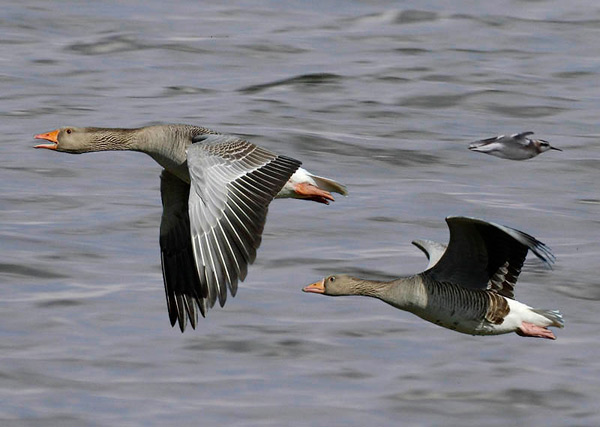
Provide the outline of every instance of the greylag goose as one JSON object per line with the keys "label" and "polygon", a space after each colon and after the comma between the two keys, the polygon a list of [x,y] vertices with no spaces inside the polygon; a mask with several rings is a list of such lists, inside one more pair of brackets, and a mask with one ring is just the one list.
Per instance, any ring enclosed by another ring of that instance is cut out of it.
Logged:
{"label": "greylag goose", "polygon": [[314,175],[299,167],[301,162],[285,156],[277,155],[237,137],[218,133],[206,128],[187,125],[157,125],[133,129],[91,128],[66,127],[34,136],[47,142],[34,147],[70,153],[122,150],[139,151],[148,154],[164,168],[161,175],[161,193],[163,212],[160,227],[161,262],[169,316],[172,327],[177,321],[183,333],[188,317],[193,329],[197,325],[198,309],[203,317],[216,300],[223,306],[226,300],[228,287],[233,297],[236,293],[238,280],[243,281],[247,274],[247,266],[254,261],[265,223],[269,204],[273,198],[300,198],[327,204],[334,199],[330,192],[347,194],[344,186],[332,180]]}
{"label": "greylag goose", "polygon": [[481,140],[474,142],[469,145],[469,150],[484,153],[498,157],[513,160],[524,160],[532,158],[550,149],[558,151],[562,151],[561,149],[551,146],[548,141],[540,139],[532,139],[527,137],[534,134],[534,132],[529,131],[510,135],[502,135]]}
{"label": "greylag goose", "polygon": [[377,298],[399,309],[408,311],[432,323],[467,334],[478,335],[494,335],[515,332],[522,336],[556,339],[549,326],[561,328],[565,325],[560,312],[553,310],[534,309],[514,299],[514,287],[528,251],[532,252],[549,266],[554,262],[554,257],[547,246],[533,237],[515,229],[473,218],[461,217],[447,217],[446,221],[450,230],[450,242],[441,258],[431,267],[419,274],[386,282],[359,279],[346,275],[331,275],[302,289],[307,292],[333,296],[360,295]]}

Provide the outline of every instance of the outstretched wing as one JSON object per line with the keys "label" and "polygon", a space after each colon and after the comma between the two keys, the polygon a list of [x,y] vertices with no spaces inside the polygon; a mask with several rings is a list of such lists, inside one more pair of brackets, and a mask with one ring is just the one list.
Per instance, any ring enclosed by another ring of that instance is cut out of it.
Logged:
{"label": "outstretched wing", "polygon": [[533,237],[515,229],[473,218],[461,217],[447,217],[446,221],[450,230],[450,241],[444,254],[438,262],[430,269],[420,274],[428,276],[440,282],[449,282],[461,285],[467,288],[492,290],[508,298],[514,298],[514,287],[529,249],[549,266],[553,263],[555,258],[547,246]]}
{"label": "outstretched wing", "polygon": [[178,321],[181,331],[185,329],[188,316],[192,327],[196,326],[198,308],[204,317],[208,308],[213,306],[218,297],[221,306],[225,303],[228,287],[235,296],[238,280],[245,279],[248,264],[253,262],[260,243],[269,204],[300,165],[299,161],[283,156],[279,156],[239,138],[225,135],[198,135],[188,150],[187,155],[191,184],[186,183],[164,170],[161,176],[161,191],[163,207],[160,235],[161,256],[169,316],[172,326]]}
{"label": "outstretched wing", "polygon": [[535,133],[531,131],[525,131],[527,132],[523,132],[511,135],[512,138],[516,141],[527,146],[528,142],[527,136],[533,135]]}
{"label": "outstretched wing", "polygon": [[480,140],[470,143],[468,148],[471,150],[483,152],[490,152],[499,149],[500,145],[498,144],[507,137],[504,135],[497,136],[488,138]]}
{"label": "outstretched wing", "polygon": [[188,150],[187,158],[191,181],[189,200],[190,231],[197,272],[201,286],[203,302],[212,307],[218,297],[221,307],[225,303],[228,287],[234,297],[236,292],[238,280],[244,280],[247,272],[247,265],[253,262],[260,244],[269,204],[300,165],[299,161],[283,156],[279,156],[237,137],[222,135],[203,135],[196,138]]}

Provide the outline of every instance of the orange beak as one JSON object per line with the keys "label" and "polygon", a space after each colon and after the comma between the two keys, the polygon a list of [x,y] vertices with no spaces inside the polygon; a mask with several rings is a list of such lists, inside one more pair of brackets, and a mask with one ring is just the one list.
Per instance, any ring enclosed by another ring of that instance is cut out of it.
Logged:
{"label": "orange beak", "polygon": [[56,150],[58,147],[58,139],[59,129],[53,131],[36,135],[33,137],[36,139],[40,139],[52,142],[50,144],[39,144],[34,146],[34,148],[42,148]]}
{"label": "orange beak", "polygon": [[324,294],[325,292],[325,279],[322,279],[321,281],[314,283],[303,288],[303,292]]}

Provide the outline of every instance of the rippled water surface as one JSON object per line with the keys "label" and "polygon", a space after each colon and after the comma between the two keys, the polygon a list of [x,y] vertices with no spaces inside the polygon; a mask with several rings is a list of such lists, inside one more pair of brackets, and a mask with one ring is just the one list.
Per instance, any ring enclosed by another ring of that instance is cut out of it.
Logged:
{"label": "rippled water surface", "polygon": [[[359,1],[303,2],[88,2],[6,1],[0,11],[0,361],[0,424],[4,426],[225,425],[230,426],[505,425],[600,425],[600,374],[598,322],[600,238],[599,149],[600,5],[594,1],[452,1],[431,2]],[[33,149],[32,135],[65,125],[131,127],[163,122],[190,123],[244,136],[267,148],[303,160],[306,169],[346,182],[351,195],[327,206],[290,199],[273,202],[258,258],[235,298],[209,312],[196,331],[181,332],[169,326],[160,269],[157,227],[160,219],[159,166],[141,153],[96,153],[77,156]],[[427,261],[409,242],[415,238],[447,240],[446,215],[476,216],[525,230],[550,245],[558,259],[552,271],[530,258],[517,287],[517,299],[536,307],[561,309],[567,322],[556,341],[525,339],[515,335],[473,337],[442,329],[372,299],[330,298],[301,293],[301,287],[335,271],[375,278],[388,278],[420,271]],[[560,148],[525,162],[513,162],[467,151],[471,140],[528,129]]]}

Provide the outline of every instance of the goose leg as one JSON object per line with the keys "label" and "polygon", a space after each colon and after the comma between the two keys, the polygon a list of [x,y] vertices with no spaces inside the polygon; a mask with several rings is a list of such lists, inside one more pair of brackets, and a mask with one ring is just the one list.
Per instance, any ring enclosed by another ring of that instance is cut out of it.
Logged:
{"label": "goose leg", "polygon": [[301,198],[306,199],[325,204],[329,204],[329,201],[335,201],[331,194],[327,191],[323,190],[316,186],[308,183],[303,182],[294,185],[294,190],[297,195]]}
{"label": "goose leg", "polygon": [[531,323],[523,321],[520,328],[517,329],[516,333],[521,336],[528,337],[537,337],[542,338],[551,339],[555,340],[556,338],[552,331],[544,327],[541,327]]}

